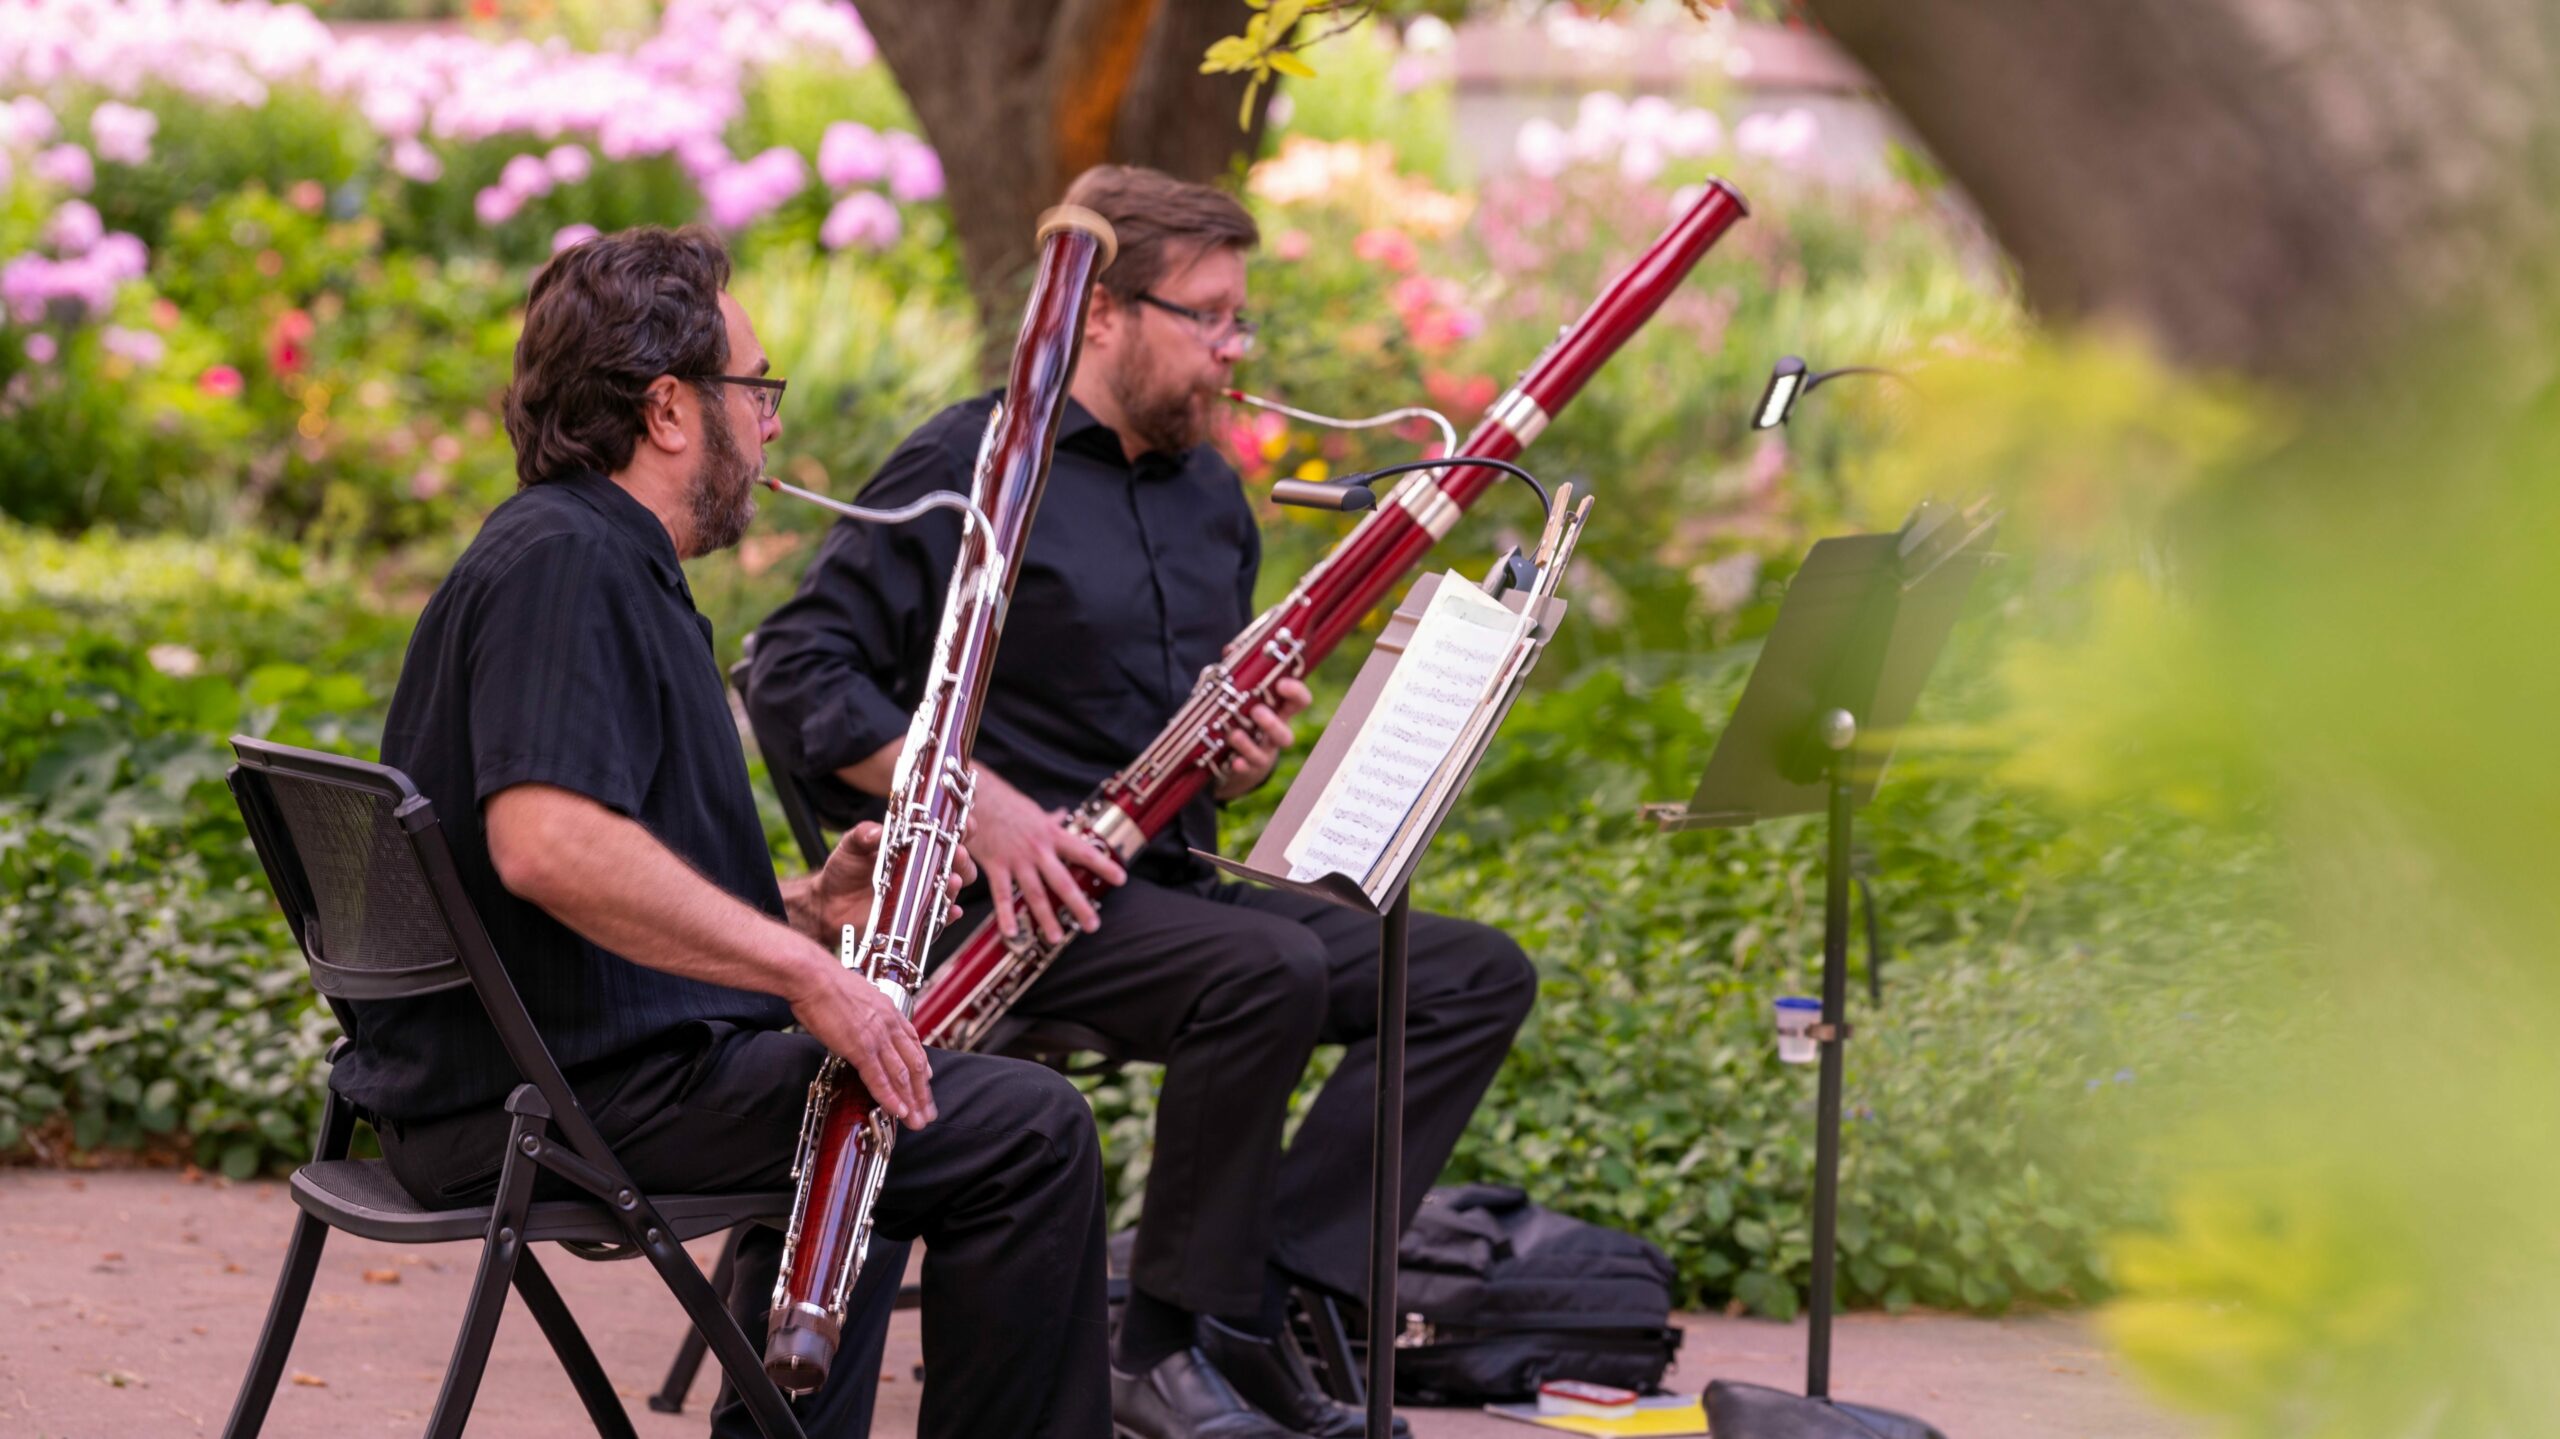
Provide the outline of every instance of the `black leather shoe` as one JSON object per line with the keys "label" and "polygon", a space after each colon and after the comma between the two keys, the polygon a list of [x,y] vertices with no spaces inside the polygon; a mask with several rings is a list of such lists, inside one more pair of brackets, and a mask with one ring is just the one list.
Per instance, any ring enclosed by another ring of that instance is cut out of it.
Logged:
{"label": "black leather shoe", "polygon": [[[1279,1422],[1314,1439],[1361,1439],[1366,1433],[1366,1413],[1323,1393],[1294,1342],[1252,1335],[1203,1315],[1199,1321],[1200,1347],[1210,1361],[1250,1404]],[[1399,1415],[1392,1420],[1395,1439],[1410,1439],[1410,1425]]]}
{"label": "black leather shoe", "polygon": [[1199,1349],[1179,1350],[1141,1375],[1129,1375],[1114,1366],[1110,1378],[1114,1430],[1119,1439],[1306,1439],[1246,1403]]}

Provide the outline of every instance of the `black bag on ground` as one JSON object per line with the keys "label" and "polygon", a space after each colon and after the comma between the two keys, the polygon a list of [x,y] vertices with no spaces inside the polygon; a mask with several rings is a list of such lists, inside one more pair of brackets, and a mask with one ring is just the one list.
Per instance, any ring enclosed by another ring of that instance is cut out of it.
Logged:
{"label": "black bag on ground", "polygon": [[1683,1337],[1669,1322],[1674,1271],[1664,1252],[1643,1239],[1532,1205],[1519,1188],[1485,1184],[1431,1189],[1401,1244],[1396,1370],[1399,1403],[1458,1405],[1529,1399],[1547,1379],[1576,1379],[1647,1392],[1657,1391]]}
{"label": "black bag on ground", "polygon": [[1763,1386],[1719,1380],[1710,1383],[1702,1399],[1710,1430],[1719,1439],[1947,1439],[1938,1429],[1913,1416],[1859,1405],[1818,1400]]}

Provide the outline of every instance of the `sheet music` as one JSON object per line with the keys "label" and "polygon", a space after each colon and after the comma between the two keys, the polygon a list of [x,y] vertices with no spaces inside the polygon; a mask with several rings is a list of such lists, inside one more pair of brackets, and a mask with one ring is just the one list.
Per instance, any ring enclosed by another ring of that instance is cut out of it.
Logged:
{"label": "sheet music", "polygon": [[1283,855],[1294,881],[1310,881],[1326,873],[1342,873],[1365,887],[1403,823],[1488,696],[1519,636],[1521,617],[1454,572],[1445,576],[1365,723]]}

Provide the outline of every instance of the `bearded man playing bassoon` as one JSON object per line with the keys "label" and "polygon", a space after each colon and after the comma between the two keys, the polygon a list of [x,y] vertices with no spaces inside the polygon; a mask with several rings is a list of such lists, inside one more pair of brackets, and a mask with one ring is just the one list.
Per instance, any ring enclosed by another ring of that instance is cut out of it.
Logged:
{"label": "bearded man playing bassoon", "polygon": [[[680,563],[735,544],[750,520],[765,447],[778,439],[781,384],[727,285],[730,259],[710,231],[645,228],[584,241],[555,256],[533,279],[505,411],[522,488],[494,510],[421,613],[387,717],[381,758],[409,775],[442,818],[461,880],[549,1050],[619,1161],[641,1187],[691,1193],[787,1188],[811,1080],[830,1051],[846,1060],[909,1134],[874,1212],[883,1235],[929,1242],[922,1435],[1094,1437],[1107,1425],[1101,1173],[1090,1111],[1068,1083],[1038,1066],[987,1056],[925,1051],[902,1013],[834,953],[841,927],[868,914],[878,826],[855,828],[816,876],[778,883],[711,642]],[[488,1202],[511,1122],[502,1102],[519,1078],[468,989],[337,1004],[351,1044],[330,1082],[372,1118],[392,1174],[417,1201],[438,1208]],[[848,1357],[794,1410],[811,1439],[860,1439],[869,1426],[890,1292],[848,1326]],[[759,1227],[742,1240],[732,1309],[760,1347],[783,1237]],[[715,1433],[742,1439],[759,1431],[733,1394],[714,1416]]]}
{"label": "bearded man playing bassoon", "polygon": [[[1074,1020],[1165,1066],[1129,1296],[1111,1375],[1115,1426],[1136,1439],[1360,1435],[1361,1414],[1314,1391],[1281,1329],[1291,1286],[1356,1295],[1365,1275],[1378,958],[1375,921],[1297,895],[1223,882],[1189,851],[1216,849],[1217,809],[1267,780],[1309,695],[1290,679],[1228,739],[1235,756],[1220,781],[1126,862],[1062,826],[1063,813],[1144,749],[1189,697],[1194,678],[1252,618],[1261,542],[1239,475],[1206,442],[1211,416],[1256,331],[1244,314],[1254,221],[1231,196],[1142,169],[1105,165],[1080,176],[1064,199],[1104,215],[1121,245],[1095,296],[1047,493],[1027,548],[977,741],[976,805],[969,847],[986,880],[945,950],[990,908],[1008,935],[1026,923],[1048,938],[1084,931],[1016,1006],[1023,1015]],[[825,820],[839,826],[878,815],[923,678],[961,531],[939,515],[893,529],[846,521],[831,531],[794,598],[759,627],[748,697],[760,733],[780,737],[772,762],[812,781]],[[1406,1222],[1441,1169],[1534,1002],[1536,972],[1518,946],[1492,928],[1419,913],[1412,923],[1403,1211]],[[862,494],[883,508],[969,484],[975,447],[998,395],[956,404],[907,439]],[[1284,1155],[1280,1144],[1290,1096],[1319,1043],[1347,1049]],[[1111,886],[1097,905],[1082,894],[1077,870]]]}

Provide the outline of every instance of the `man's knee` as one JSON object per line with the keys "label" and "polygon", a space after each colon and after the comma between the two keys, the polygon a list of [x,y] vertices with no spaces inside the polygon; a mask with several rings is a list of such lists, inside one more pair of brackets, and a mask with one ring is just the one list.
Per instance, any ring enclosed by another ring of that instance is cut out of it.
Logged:
{"label": "man's knee", "polygon": [[1302,926],[1289,924],[1250,927],[1204,951],[1199,961],[1211,969],[1195,1018],[1232,1018],[1248,1015],[1277,1032],[1304,1033],[1310,1046],[1323,1021],[1329,985],[1329,966],[1321,940]]}
{"label": "man's knee", "polygon": [[1442,920],[1453,928],[1444,950],[1443,972],[1434,977],[1433,989],[1448,999],[1508,1030],[1516,1030],[1533,1008],[1540,982],[1535,964],[1517,942],[1499,929],[1470,921]]}
{"label": "man's knee", "polygon": [[1073,1084],[1058,1072],[1033,1062],[1005,1059],[997,1081],[986,1094],[990,1113],[971,1117],[973,1124],[991,1119],[1033,1140],[1053,1167],[1075,1177],[1099,1172],[1098,1136],[1089,1104]]}

